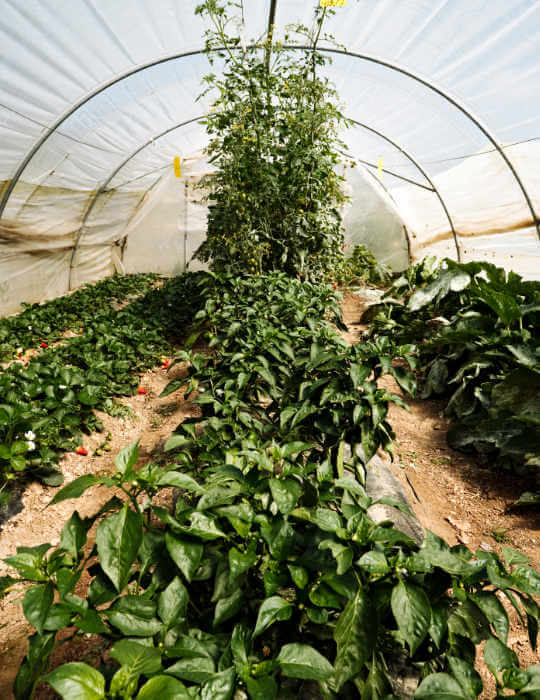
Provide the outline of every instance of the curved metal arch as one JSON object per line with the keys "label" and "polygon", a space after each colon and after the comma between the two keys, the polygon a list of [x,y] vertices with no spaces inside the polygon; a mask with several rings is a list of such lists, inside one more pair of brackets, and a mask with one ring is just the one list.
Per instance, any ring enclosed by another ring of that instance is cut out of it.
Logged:
{"label": "curved metal arch", "polygon": [[[71,257],[69,279],[69,286],[71,290],[72,271],[75,266],[75,260],[86,223],[91,214],[98,199],[107,191],[107,187],[114,178],[127,164],[131,160],[143,150],[159,139],[175,130],[195,122],[201,121],[207,115],[197,117],[181,122],[161,132],[145,142],[128,156],[113,170],[95,193],[84,214],[77,235]],[[377,135],[402,153],[419,171],[430,185],[429,188],[408,178],[401,178],[412,184],[433,191],[437,196],[448,219],[454,238],[458,260],[460,260],[460,249],[458,245],[457,238],[452,220],[442,197],[430,177],[410,154],[394,141],[375,129],[357,120],[351,119],[356,125]],[[410,252],[410,241],[408,235],[408,231],[405,226],[407,245]],[[396,177],[400,178],[398,174],[386,171]]]}
{"label": "curved metal arch", "polygon": [[[488,128],[461,100],[451,95],[441,87],[426,78],[399,65],[372,55],[346,51],[342,49],[326,47],[318,47],[319,51],[347,56],[371,62],[402,74],[423,85],[440,96],[464,114],[484,135],[493,145],[506,164],[517,183],[525,199],[540,239],[540,220],[537,215],[531,199],[523,182],[501,145]],[[63,115],[55,123],[33,146],[21,163],[5,191],[0,204],[0,218],[10,196],[22,173],[37,151],[59,126],[76,111],[98,94],[120,81],[149,68],[172,60],[205,53],[207,49],[199,49],[175,54],[140,65],[108,81],[94,90],[76,103]],[[311,50],[312,46],[288,44],[282,47],[288,50]],[[225,47],[216,47],[213,51],[223,51]],[[254,44],[248,48],[257,48]]]}
{"label": "curved metal arch", "polygon": [[435,184],[427,173],[416,160],[406,151],[402,148],[394,141],[379,131],[361,122],[351,119],[352,122],[378,136],[398,150],[414,165],[423,176],[429,184],[437,197],[443,209],[450,226],[456,249],[457,260],[461,263],[462,257],[461,250],[457,234],[450,213],[442,196]]}
{"label": "curved metal arch", "polygon": [[74,242],[70,263],[68,285],[68,289],[71,289],[72,276],[72,272],[75,265],[75,259],[84,230],[85,225],[98,199],[106,190],[108,185],[116,175],[129,161],[150,144],[174,130],[205,118],[200,116],[182,122],[164,131],[155,137],[149,140],[139,147],[125,159],[113,170],[95,193],[88,206],[84,214]]}

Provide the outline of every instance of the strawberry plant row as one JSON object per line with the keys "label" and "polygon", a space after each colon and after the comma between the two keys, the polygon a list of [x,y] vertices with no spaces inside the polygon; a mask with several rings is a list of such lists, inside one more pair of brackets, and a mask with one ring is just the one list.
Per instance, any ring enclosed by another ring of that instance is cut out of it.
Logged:
{"label": "strawberry plant row", "polygon": [[0,477],[5,501],[13,484],[24,479],[37,478],[49,485],[60,485],[63,477],[56,466],[62,451],[75,449],[80,442],[82,434],[102,429],[102,424],[93,411],[97,408],[115,414],[121,414],[123,406],[113,400],[118,396],[126,396],[136,393],[139,374],[156,363],[161,355],[172,350],[173,344],[184,332],[196,299],[194,295],[194,276],[187,275],[167,281],[160,289],[151,289],[118,312],[109,307],[86,317],[84,329],[78,336],[63,339],[60,343],[43,351],[26,365],[16,362],[0,373]]}
{"label": "strawberry plant row", "polygon": [[62,338],[63,333],[67,330],[73,330],[77,332],[98,314],[112,309],[114,305],[123,302],[134,295],[139,295],[148,291],[160,277],[156,274],[147,273],[143,274],[116,276],[105,279],[93,284],[87,284],[71,294],[43,303],[23,304],[24,310],[19,314],[0,319],[0,360],[9,360],[20,355],[28,349],[43,347]]}

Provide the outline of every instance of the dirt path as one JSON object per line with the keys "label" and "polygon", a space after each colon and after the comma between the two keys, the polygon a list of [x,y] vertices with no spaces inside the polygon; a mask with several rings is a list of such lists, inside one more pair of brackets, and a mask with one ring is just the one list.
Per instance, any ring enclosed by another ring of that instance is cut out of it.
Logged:
{"label": "dirt path", "polygon": [[[448,421],[443,415],[445,401],[407,399],[410,412],[393,405],[389,412],[389,420],[396,434],[396,459],[390,467],[406,488],[412,506],[421,524],[452,544],[462,543],[474,551],[479,548],[501,552],[501,547],[506,544],[528,556],[534,568],[540,571],[540,512],[529,509],[521,511],[510,507],[526,488],[526,483],[514,477],[479,467],[473,458],[451,449],[446,442]],[[344,319],[350,330],[344,336],[349,343],[357,342],[366,326],[358,323],[365,306],[360,297],[354,294],[346,294],[343,305]],[[538,656],[530,649],[526,635],[517,624],[514,611],[508,608],[512,623],[508,643],[516,652],[523,666],[538,663]],[[496,695],[491,675],[487,669],[480,667],[485,687],[484,698],[490,698]],[[392,377],[384,377],[380,384],[397,394],[403,394]]]}
{"label": "dirt path", "polygon": [[[99,414],[105,425],[105,433],[96,433],[83,439],[90,455],[86,457],[67,452],[60,464],[66,483],[84,474],[108,473],[114,470],[113,456],[122,448],[140,438],[140,461],[146,463],[154,452],[161,449],[164,442],[180,422],[187,416],[196,415],[199,409],[191,403],[181,401],[179,393],[160,399],[159,395],[170,379],[182,376],[183,366],[178,364],[168,372],[158,369],[147,371],[140,380],[140,384],[149,393],[121,400],[132,410],[132,415],[126,419],[112,418],[105,414]],[[112,495],[109,489],[97,487],[90,489],[79,499],[65,501],[49,508],[44,508],[58,490],[32,482],[23,494],[23,510],[5,524],[0,534],[0,576],[8,574],[9,570],[2,559],[15,553],[17,545],[32,546],[46,542],[58,545],[61,528],[76,508],[83,517],[95,513]],[[13,698],[11,688],[19,665],[26,651],[28,636],[31,632],[31,626],[25,621],[20,602],[25,591],[19,586],[0,603],[0,699],[5,700]],[[100,456],[92,456],[108,432],[112,433],[111,450]],[[70,650],[73,657],[78,657],[76,650]],[[84,647],[84,641],[76,643]]]}

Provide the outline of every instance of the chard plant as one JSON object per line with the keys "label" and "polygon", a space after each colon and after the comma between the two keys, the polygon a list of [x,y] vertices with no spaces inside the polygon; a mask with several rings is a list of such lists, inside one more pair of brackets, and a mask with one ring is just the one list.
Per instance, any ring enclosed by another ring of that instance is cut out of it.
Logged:
{"label": "chard plant", "polygon": [[421,397],[444,396],[448,400],[446,412],[452,421],[448,434],[448,442],[452,448],[475,454],[481,463],[530,478],[531,487],[518,502],[524,505],[540,503],[540,348],[540,282],[522,280],[518,275],[484,262],[457,263],[447,260],[441,263],[432,257],[411,268],[394,283],[383,303],[372,308],[367,315],[373,322],[372,337],[389,337],[394,343],[415,342],[423,376]]}
{"label": "chard plant", "polygon": [[312,48],[305,52],[292,51],[273,41],[272,33],[257,40],[254,46],[246,46],[243,37],[243,2],[208,0],[198,6],[196,12],[210,20],[212,27],[206,34],[207,55],[212,63],[217,57],[225,63],[220,76],[212,73],[205,77],[206,91],[216,98],[204,122],[210,139],[205,151],[217,171],[202,182],[208,189],[209,209],[206,240],[198,250],[198,258],[209,262],[214,270],[230,269],[237,275],[273,270],[281,270],[304,279],[320,279],[328,276],[342,258],[343,234],[339,206],[345,200],[335,168],[342,159],[340,149],[344,148],[337,134],[347,123],[340,111],[336,91],[319,70],[330,60],[317,50],[328,8],[317,10],[315,27],[296,26],[284,37],[285,43],[292,38]]}

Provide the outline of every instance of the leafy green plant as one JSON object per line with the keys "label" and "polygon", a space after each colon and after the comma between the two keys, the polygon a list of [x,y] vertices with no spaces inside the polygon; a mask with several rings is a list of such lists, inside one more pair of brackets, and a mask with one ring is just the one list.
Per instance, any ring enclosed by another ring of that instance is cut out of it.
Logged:
{"label": "leafy green plant", "polygon": [[[185,382],[173,380],[165,393],[184,389],[202,407],[203,417],[184,421],[168,442],[169,463],[149,463],[136,470],[138,445],[130,445],[115,457],[116,473],[104,478],[86,474],[58,491],[52,503],[82,496],[87,488],[101,484],[118,492],[97,515],[82,519],[76,511],[63,528],[59,546],[22,547],[7,561],[20,575],[2,583],[3,587],[29,581],[22,608],[35,631],[15,684],[16,698],[29,698],[42,679],[64,697],[115,698],[232,698],[236,691],[255,699],[298,696],[395,698],[390,669],[396,663],[415,668],[421,679],[417,697],[478,697],[483,687],[474,667],[475,645],[486,639],[485,658],[500,688],[517,689],[520,697],[534,697],[538,680],[537,668],[519,669],[514,652],[506,646],[510,622],[500,599],[505,598],[517,609],[535,649],[538,633],[540,578],[522,554],[505,547],[502,555],[450,546],[430,532],[421,547],[387,521],[376,525],[366,512],[373,503],[364,488],[365,464],[357,458],[345,460],[344,442],[369,435],[368,456],[388,439],[385,431],[379,431],[390,398],[371,385],[381,373],[391,371],[393,357],[386,340],[374,356],[353,355],[337,341],[329,320],[339,325],[338,298],[330,286],[316,286],[277,274],[245,280],[207,275],[197,282],[204,298],[189,345],[203,334],[210,347],[210,354],[181,351],[177,360],[190,362]],[[47,672],[59,631],[70,628],[73,635],[96,633],[108,643],[109,653],[100,669],[76,661]],[[308,411],[303,402],[318,380],[328,395],[317,395]],[[163,489],[178,489],[173,509],[164,508]],[[94,544],[88,537],[91,526],[97,525]]]}
{"label": "leafy green plant", "polygon": [[[376,336],[389,335],[396,342],[412,342],[417,344],[420,363],[424,376],[422,396],[442,395],[448,397],[446,412],[453,420],[448,433],[448,442],[454,448],[475,453],[485,463],[519,473],[538,475],[540,463],[540,407],[537,399],[540,394],[540,345],[537,331],[540,319],[540,283],[523,280],[517,275],[486,263],[474,262],[463,264],[447,261],[439,268],[427,261],[396,281],[387,299],[369,312]],[[397,291],[405,294],[401,300],[394,297]],[[422,276],[427,266],[430,273]]]}
{"label": "leafy green plant", "polygon": [[114,309],[115,305],[124,302],[131,297],[145,293],[157,282],[160,276],[150,273],[110,277],[93,284],[88,284],[72,293],[41,304],[36,303],[32,304],[23,303],[24,310],[19,314],[0,319],[0,360],[9,360],[20,355],[28,349],[39,347],[41,343],[49,344],[61,339],[66,330],[78,331],[97,314]]}
{"label": "leafy green plant", "polygon": [[342,263],[336,266],[333,276],[334,280],[340,284],[356,285],[369,283],[380,286],[386,286],[391,282],[392,276],[392,272],[390,268],[384,264],[378,261],[371,251],[364,245],[355,245],[351,255],[343,259]]}
{"label": "leafy green plant", "polygon": [[225,62],[221,76],[211,73],[205,78],[206,90],[216,96],[205,122],[210,141],[206,149],[210,162],[218,169],[202,182],[208,188],[209,208],[207,237],[197,255],[218,271],[230,268],[236,275],[277,269],[304,278],[319,279],[329,275],[342,256],[343,237],[339,205],[345,198],[340,188],[341,177],[334,173],[335,166],[342,158],[339,151],[345,147],[338,138],[338,130],[347,123],[337,107],[337,93],[326,78],[320,77],[318,69],[330,60],[316,49],[322,34],[325,16],[331,11],[326,8],[318,10],[315,27],[298,26],[285,36],[285,42],[296,40],[313,48],[305,53],[292,52],[272,40],[272,32],[257,41],[255,46],[246,47],[238,33],[242,34],[243,11],[241,3],[218,0],[208,0],[198,6],[196,12],[210,20],[213,28],[206,33],[207,54],[212,63],[216,55]]}
{"label": "leafy green plant", "polygon": [[[63,479],[56,466],[61,452],[77,448],[83,434],[102,429],[102,423],[94,413],[95,407],[117,416],[126,415],[129,409],[114,401],[115,397],[131,395],[137,391],[139,373],[157,363],[162,353],[172,351],[174,344],[186,331],[186,327],[198,304],[196,275],[187,275],[166,281],[159,289],[151,289],[119,310],[112,309],[109,302],[138,287],[131,282],[127,286],[122,277],[98,283],[100,292],[93,296],[90,288],[85,288],[85,298],[104,301],[105,308],[99,312],[99,302],[93,315],[86,318],[83,330],[42,351],[26,365],[16,361],[0,373],[0,482],[6,493],[18,481],[35,477],[50,485],[59,485]],[[147,276],[143,284],[153,283],[155,276]],[[119,284],[121,289],[114,293],[115,284]],[[31,433],[32,439],[24,438]]]}

